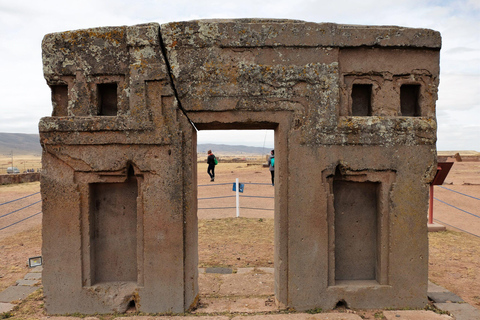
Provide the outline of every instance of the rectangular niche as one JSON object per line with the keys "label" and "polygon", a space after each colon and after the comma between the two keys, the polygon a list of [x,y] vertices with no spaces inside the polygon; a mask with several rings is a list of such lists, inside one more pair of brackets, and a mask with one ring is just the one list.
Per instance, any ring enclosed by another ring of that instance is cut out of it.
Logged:
{"label": "rectangular niche", "polygon": [[377,223],[378,217],[377,198],[379,183],[368,182],[337,181],[336,179],[333,183],[335,222],[335,281],[342,280],[376,280],[377,256],[377,232],[378,228]]}
{"label": "rectangular niche", "polygon": [[350,285],[388,285],[389,251],[389,229],[390,195],[397,174],[391,170],[376,171],[372,170],[353,170],[339,165],[337,168],[326,170],[322,173],[323,179],[327,188],[328,202],[328,227],[329,231],[328,278],[329,286]]}
{"label": "rectangular niche", "polygon": [[371,96],[372,98],[372,84],[353,84],[351,96],[352,100],[352,116],[372,116]]}
{"label": "rectangular niche", "polygon": [[98,107],[98,115],[105,116],[117,116],[118,110],[117,84],[118,83],[103,83],[97,85],[98,101],[99,106]]}
{"label": "rectangular niche", "polygon": [[130,176],[125,182],[117,183],[89,183],[90,205],[90,261],[91,285],[104,282],[127,281],[137,282],[138,273],[137,268],[137,204],[138,188],[136,176]]}
{"label": "rectangular niche", "polygon": [[420,85],[414,84],[403,84],[400,89],[400,94],[401,116],[421,116],[421,112],[419,103],[420,91]]}
{"label": "rectangular niche", "polygon": [[52,98],[53,109],[52,116],[68,116],[68,85],[65,85],[62,84],[58,85],[50,85],[51,91],[51,100]]}

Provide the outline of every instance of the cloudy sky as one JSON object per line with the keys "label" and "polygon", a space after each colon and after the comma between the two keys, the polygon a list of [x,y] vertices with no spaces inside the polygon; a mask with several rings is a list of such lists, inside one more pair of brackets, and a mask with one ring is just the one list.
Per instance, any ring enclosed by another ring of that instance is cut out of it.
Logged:
{"label": "cloudy sky", "polygon": [[[102,26],[115,26],[154,22],[162,23],[197,19],[218,18],[279,18],[296,19],[314,22],[331,22],[344,24],[393,25],[434,29],[441,32],[442,38],[440,88],[437,104],[438,138],[437,146],[439,150],[480,150],[480,0],[343,0],[329,1],[307,0],[243,0],[239,1],[217,0],[114,0],[55,1],[51,0],[0,0],[0,132],[27,133],[38,133],[38,119],[51,114],[50,90],[43,79],[41,57],[41,42],[44,35],[48,33]],[[255,145],[272,145],[273,137],[271,132],[260,131],[252,134],[233,132],[229,134],[214,134],[214,142],[219,143]],[[199,143],[212,142],[208,132],[199,136]]]}

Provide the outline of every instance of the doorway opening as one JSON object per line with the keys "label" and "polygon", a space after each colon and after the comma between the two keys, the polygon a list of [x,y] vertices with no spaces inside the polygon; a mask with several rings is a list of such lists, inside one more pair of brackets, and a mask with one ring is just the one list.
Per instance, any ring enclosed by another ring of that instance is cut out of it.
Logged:
{"label": "doorway opening", "polygon": [[[264,305],[266,311],[274,310],[274,245],[275,187],[272,186],[270,168],[267,164],[275,145],[273,129],[251,130],[201,130],[197,132],[197,201],[199,276],[198,280],[200,300],[197,312],[225,311],[226,300],[230,305],[229,310],[247,311],[249,305],[257,311],[259,304]],[[214,166],[214,180],[208,172],[208,151],[217,158],[218,164]]]}

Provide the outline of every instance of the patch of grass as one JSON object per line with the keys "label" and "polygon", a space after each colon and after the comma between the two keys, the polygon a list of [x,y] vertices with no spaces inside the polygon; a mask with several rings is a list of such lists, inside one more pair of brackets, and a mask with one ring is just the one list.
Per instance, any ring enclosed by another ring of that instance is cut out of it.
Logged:
{"label": "patch of grass", "polygon": [[43,288],[40,288],[21,301],[16,305],[10,315],[10,318],[17,320],[21,320],[38,319],[41,317],[45,316],[45,312],[43,306]]}
{"label": "patch of grass", "polygon": [[199,220],[199,265],[202,267],[268,267],[273,265],[274,227],[273,219],[241,218],[226,218],[222,219]]}
{"label": "patch of grass", "polygon": [[428,234],[429,242],[429,279],[433,282],[445,288],[461,297],[467,302],[475,306],[479,305],[478,299],[474,299],[478,294],[478,289],[470,284],[480,282],[480,238],[462,232],[448,231],[443,232],[433,232]]}
{"label": "patch of grass", "polygon": [[424,310],[428,311],[432,311],[438,314],[445,314],[449,315],[451,314],[447,311],[441,310],[436,307],[435,306],[433,303],[430,303],[425,306]]}
{"label": "patch of grass", "polygon": [[4,290],[9,286],[14,284],[16,280],[23,277],[29,270],[27,265],[28,257],[40,255],[41,251],[41,227],[40,225],[31,229],[0,240],[0,275],[4,276],[0,278],[0,291]]}
{"label": "patch of grass", "polygon": [[315,309],[310,309],[305,311],[306,313],[311,314],[316,314],[321,313],[323,312],[322,308],[313,308]]}

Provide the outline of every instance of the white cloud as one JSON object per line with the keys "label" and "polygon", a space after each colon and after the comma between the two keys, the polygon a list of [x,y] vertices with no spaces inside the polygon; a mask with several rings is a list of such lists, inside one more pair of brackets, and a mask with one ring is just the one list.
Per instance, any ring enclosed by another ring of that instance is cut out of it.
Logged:
{"label": "white cloud", "polygon": [[439,99],[437,102],[437,109],[443,109],[453,111],[464,110],[468,110],[480,112],[480,74],[475,75],[467,74],[460,74],[444,74],[441,76],[439,88]]}
{"label": "white cloud", "polygon": [[469,9],[476,10],[480,10],[480,2],[477,0],[468,0],[466,3],[466,4],[468,8]]}
{"label": "white cloud", "polygon": [[438,136],[437,149],[445,151],[452,150],[480,150],[480,124],[472,118],[470,112],[459,111],[461,112],[447,112],[444,116],[443,120],[439,121]]}

